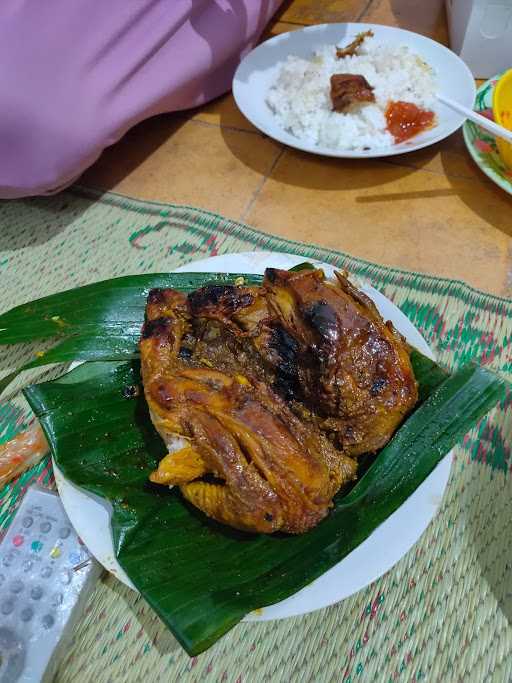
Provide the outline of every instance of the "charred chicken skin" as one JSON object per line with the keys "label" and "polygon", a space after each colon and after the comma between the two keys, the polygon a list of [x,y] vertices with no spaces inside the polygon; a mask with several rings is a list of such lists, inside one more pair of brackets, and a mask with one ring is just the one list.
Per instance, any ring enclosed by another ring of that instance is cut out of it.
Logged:
{"label": "charred chicken skin", "polygon": [[144,388],[153,423],[170,448],[178,435],[183,447],[168,454],[150,478],[155,483],[179,486],[185,498],[215,520],[243,530],[271,533],[278,530],[299,534],[315,526],[327,513],[337,490],[356,476],[356,455],[376,450],[385,444],[418,398],[406,343],[390,325],[383,322],[373,303],[339,274],[337,284],[328,283],[320,270],[292,272],[267,269],[263,287],[209,286],[187,295],[170,289],[154,290],[149,294],[140,345]]}

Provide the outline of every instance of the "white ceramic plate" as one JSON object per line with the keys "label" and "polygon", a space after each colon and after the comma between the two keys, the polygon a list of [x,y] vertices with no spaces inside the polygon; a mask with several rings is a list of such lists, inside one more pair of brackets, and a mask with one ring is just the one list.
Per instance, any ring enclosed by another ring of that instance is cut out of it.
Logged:
{"label": "white ceramic plate", "polygon": [[237,69],[233,82],[233,95],[240,110],[256,127],[271,137],[292,147],[321,155],[348,158],[368,158],[400,154],[416,150],[438,142],[457,130],[464,123],[464,117],[454,112],[441,103],[437,103],[438,123],[434,128],[416,136],[409,141],[383,148],[377,148],[366,151],[349,151],[314,145],[298,139],[279,125],[271,110],[265,101],[266,94],[277,73],[279,63],[291,55],[310,59],[314,50],[323,45],[348,44],[360,32],[372,29],[378,42],[406,45],[434,69],[439,93],[444,93],[467,107],[472,108],[475,96],[475,81],[466,64],[454,53],[446,47],[424,36],[395,27],[358,23],[340,23],[310,26],[300,30],[278,35],[258,46],[246,56]]}
{"label": "white ceramic plate", "polygon": [[[245,620],[267,620],[299,615],[336,603],[363,588],[389,570],[417,541],[437,511],[449,477],[451,458],[449,453],[403,505],[343,560],[312,583],[286,600],[248,615]],[[54,463],[57,486],[66,511],[78,533],[93,554],[104,567],[131,588],[132,584],[117,562],[114,553],[110,523],[111,507],[106,501],[79,488],[65,479]],[[261,274],[267,266],[287,269],[306,259],[298,256],[265,252],[250,252],[219,256],[188,264],[176,272],[229,272]],[[428,345],[418,331],[401,311],[383,295],[371,287],[363,287],[363,291],[371,297],[384,318],[392,321],[395,326],[416,348],[429,357],[433,357]],[[323,264],[326,275],[332,275],[334,268]]]}

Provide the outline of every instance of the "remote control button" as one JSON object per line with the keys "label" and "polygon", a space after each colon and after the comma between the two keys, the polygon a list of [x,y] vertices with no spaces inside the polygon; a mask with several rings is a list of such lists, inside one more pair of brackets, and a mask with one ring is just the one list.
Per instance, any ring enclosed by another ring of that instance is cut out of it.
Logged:
{"label": "remote control button", "polygon": [[16,594],[20,593],[23,589],[24,588],[24,584],[21,580],[17,579],[11,583],[10,588],[11,592],[15,593]]}
{"label": "remote control button", "polygon": [[42,533],[47,533],[51,530],[52,526],[51,523],[47,522],[44,522],[40,524],[40,529]]}
{"label": "remote control button", "polygon": [[41,586],[36,586],[31,589],[30,595],[31,594],[32,599],[37,600],[41,598],[43,594],[43,590]]}
{"label": "remote control button", "polygon": [[17,547],[21,546],[24,542],[24,538],[23,536],[18,534],[13,537],[12,542],[15,547]]}
{"label": "remote control button", "polygon": [[61,550],[58,546],[54,546],[50,552],[50,556],[52,559],[56,559],[62,555]]}
{"label": "remote control button", "polygon": [[49,629],[54,625],[55,621],[54,617],[50,614],[47,614],[42,617],[42,624],[44,628]]}
{"label": "remote control button", "polygon": [[31,620],[34,614],[34,610],[30,607],[26,607],[21,611],[20,616],[21,620],[25,622],[27,622]]}
{"label": "remote control button", "polygon": [[32,551],[36,553],[38,553],[42,551],[43,545],[40,541],[36,540],[32,542],[31,547]]}
{"label": "remote control button", "polygon": [[0,613],[4,615],[8,615],[13,611],[14,607],[14,601],[10,599],[7,599],[1,604],[0,609]]}
{"label": "remote control button", "polygon": [[70,584],[71,580],[71,574],[69,570],[63,570],[60,575],[60,580],[63,585],[67,585]]}
{"label": "remote control button", "polygon": [[14,552],[10,552],[5,555],[2,562],[5,567],[10,567],[15,558]]}
{"label": "remote control button", "polygon": [[29,572],[31,569],[33,565],[33,561],[31,560],[25,560],[22,565],[24,572]]}
{"label": "remote control button", "polygon": [[55,593],[52,597],[51,603],[52,607],[57,607],[62,604],[63,600],[63,594],[61,593]]}
{"label": "remote control button", "polygon": [[32,526],[33,522],[33,518],[29,516],[26,516],[22,521],[22,526],[26,529],[30,528]]}
{"label": "remote control button", "polygon": [[52,567],[48,566],[46,566],[42,568],[41,573],[41,577],[44,578],[48,578],[51,576],[52,572]]}
{"label": "remote control button", "polygon": [[72,552],[70,553],[69,553],[68,557],[70,564],[74,566],[80,563],[81,557],[81,556],[79,552]]}
{"label": "remote control button", "polygon": [[0,667],[1,681],[18,681],[22,675],[25,664],[26,651],[24,641],[12,630],[5,627],[0,627],[0,653],[2,653],[2,659]]}
{"label": "remote control button", "polygon": [[61,539],[65,539],[69,537],[71,531],[70,527],[68,527],[67,526],[59,529],[59,536]]}

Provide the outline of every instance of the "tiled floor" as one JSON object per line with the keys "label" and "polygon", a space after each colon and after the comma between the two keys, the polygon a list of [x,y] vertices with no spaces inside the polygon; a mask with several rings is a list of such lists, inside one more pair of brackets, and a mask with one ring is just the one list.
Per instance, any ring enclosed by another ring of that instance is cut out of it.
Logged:
{"label": "tiled floor", "polygon": [[[282,146],[259,133],[239,112],[230,94],[198,110],[185,114],[171,114],[151,119],[132,130],[122,141],[105,152],[100,161],[84,175],[83,183],[137,197],[199,206],[251,224],[262,230],[343,250],[376,262],[462,279],[481,289],[507,296],[512,293],[512,198],[489,182],[471,162],[459,132],[439,145],[416,153],[379,161],[335,160],[304,154]],[[365,21],[396,25],[448,42],[443,0],[295,0],[285,2],[269,33],[296,30],[303,25],[330,21]]]}

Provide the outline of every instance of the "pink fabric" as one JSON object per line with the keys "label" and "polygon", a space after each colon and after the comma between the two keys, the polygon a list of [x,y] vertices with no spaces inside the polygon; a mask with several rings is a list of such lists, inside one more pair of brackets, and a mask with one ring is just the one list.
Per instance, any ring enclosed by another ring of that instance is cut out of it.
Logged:
{"label": "pink fabric", "polygon": [[241,58],[253,47],[266,24],[282,0],[0,0],[0,197],[7,198],[48,193],[73,181],[98,158],[105,147],[114,143],[133,125],[152,115],[195,107],[218,96],[230,88],[233,74]]}

